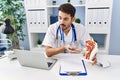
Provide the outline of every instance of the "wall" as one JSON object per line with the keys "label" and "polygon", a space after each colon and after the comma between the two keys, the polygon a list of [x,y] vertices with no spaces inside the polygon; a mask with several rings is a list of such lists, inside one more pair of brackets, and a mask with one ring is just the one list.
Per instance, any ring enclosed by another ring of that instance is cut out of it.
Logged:
{"label": "wall", "polygon": [[111,30],[111,35],[110,42],[110,46],[109,50],[110,54],[119,54],[120,56],[120,8],[119,10],[120,4],[120,0],[113,0],[113,9],[112,13],[113,11],[112,16]]}
{"label": "wall", "polygon": [[19,41],[21,47],[22,47],[27,50],[29,50],[29,46],[28,33],[27,28],[27,24],[25,24],[23,28],[23,31],[26,36],[24,41],[19,40],[21,41]]}

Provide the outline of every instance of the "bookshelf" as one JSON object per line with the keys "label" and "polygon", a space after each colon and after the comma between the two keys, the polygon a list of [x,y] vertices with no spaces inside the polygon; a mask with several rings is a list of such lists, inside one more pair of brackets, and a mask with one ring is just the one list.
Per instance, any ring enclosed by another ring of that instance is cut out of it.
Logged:
{"label": "bookshelf", "polygon": [[[112,0],[88,0],[86,3],[86,9],[85,9],[86,11],[85,24],[88,29],[90,33],[94,37],[95,41],[97,41],[99,49],[99,53],[108,53],[109,51],[110,34],[111,24],[112,8]],[[101,40],[102,42],[99,41]]]}
{"label": "bookshelf", "polygon": [[[80,5],[79,0],[74,1],[71,0],[71,4],[73,4],[76,8],[77,9],[76,14],[78,14],[74,17],[80,17],[82,14],[82,22],[88,30],[92,37],[98,42],[99,52],[100,53],[108,53],[109,48],[110,32],[111,21],[112,11],[112,6],[113,0],[83,0],[83,3],[81,4]],[[41,49],[37,47],[37,43],[36,43],[40,35],[43,34],[45,35],[46,32],[48,27],[51,23],[50,22],[50,16],[57,16],[57,10],[60,4],[65,3],[68,1],[62,0],[63,1],[57,0],[56,1],[56,5],[53,5],[52,2],[54,0],[24,0],[25,4],[25,7],[27,20],[28,34],[29,38],[30,50],[41,50]],[[82,7],[82,11],[83,12],[79,11]],[[78,11],[80,12],[77,12]]]}

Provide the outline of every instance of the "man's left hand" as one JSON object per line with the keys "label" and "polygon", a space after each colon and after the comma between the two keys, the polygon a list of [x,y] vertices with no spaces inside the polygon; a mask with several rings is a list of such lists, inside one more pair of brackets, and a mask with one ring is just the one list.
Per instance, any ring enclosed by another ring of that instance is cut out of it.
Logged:
{"label": "man's left hand", "polygon": [[95,55],[92,60],[93,61],[92,65],[94,65],[98,62],[97,61],[96,55]]}

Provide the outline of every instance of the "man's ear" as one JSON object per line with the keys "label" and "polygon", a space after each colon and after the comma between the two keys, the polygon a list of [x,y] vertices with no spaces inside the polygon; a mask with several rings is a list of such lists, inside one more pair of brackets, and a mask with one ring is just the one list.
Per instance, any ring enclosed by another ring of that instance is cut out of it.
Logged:
{"label": "man's ear", "polygon": [[72,22],[76,21],[75,20],[75,17],[72,17]]}

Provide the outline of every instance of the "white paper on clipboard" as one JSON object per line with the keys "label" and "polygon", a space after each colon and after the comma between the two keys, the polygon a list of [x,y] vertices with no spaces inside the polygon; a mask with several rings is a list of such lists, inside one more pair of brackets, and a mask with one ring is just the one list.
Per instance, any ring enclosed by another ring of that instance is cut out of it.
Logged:
{"label": "white paper on clipboard", "polygon": [[61,70],[60,72],[62,73],[71,72],[78,72],[82,73],[85,72],[85,69],[81,58],[79,56],[78,58],[76,57],[69,56],[69,58],[64,58],[60,60],[60,64]]}

